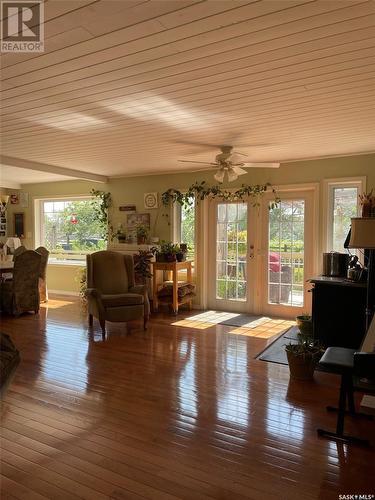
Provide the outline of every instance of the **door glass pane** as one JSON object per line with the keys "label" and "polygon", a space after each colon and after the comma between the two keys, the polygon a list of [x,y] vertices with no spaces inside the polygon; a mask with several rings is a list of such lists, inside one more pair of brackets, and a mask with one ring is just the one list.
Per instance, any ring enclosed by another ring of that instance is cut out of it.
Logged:
{"label": "door glass pane", "polygon": [[292,306],[302,307],[304,303],[303,285],[304,281],[304,226],[305,204],[304,200],[284,200],[277,207],[270,210],[269,215],[269,247],[268,270],[268,302],[271,304],[280,304]]}
{"label": "door glass pane", "polygon": [[216,298],[221,299],[242,301],[246,300],[247,288],[246,280],[247,248],[247,204],[235,203],[221,203],[217,205],[217,217],[216,272]]}

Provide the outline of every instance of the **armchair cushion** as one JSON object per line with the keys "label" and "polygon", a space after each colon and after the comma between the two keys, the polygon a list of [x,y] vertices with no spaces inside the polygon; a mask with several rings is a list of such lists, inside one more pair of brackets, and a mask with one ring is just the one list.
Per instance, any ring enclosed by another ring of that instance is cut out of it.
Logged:
{"label": "armchair cushion", "polygon": [[104,307],[117,307],[124,306],[141,305],[144,303],[144,299],[143,295],[135,293],[123,293],[121,294],[102,294],[101,297]]}

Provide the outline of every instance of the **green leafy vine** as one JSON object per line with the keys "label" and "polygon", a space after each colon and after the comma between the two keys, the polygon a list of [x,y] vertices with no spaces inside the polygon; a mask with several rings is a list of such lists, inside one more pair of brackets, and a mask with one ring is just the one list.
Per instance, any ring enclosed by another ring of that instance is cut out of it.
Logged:
{"label": "green leafy vine", "polygon": [[222,188],[218,185],[208,186],[205,180],[191,185],[188,190],[184,192],[171,188],[161,194],[161,198],[164,206],[168,206],[171,204],[177,203],[181,205],[190,206],[193,204],[194,200],[201,201],[206,198],[213,199],[217,199],[225,201],[239,201],[253,197],[253,207],[259,207],[261,196],[266,192],[271,190],[274,196],[274,200],[270,204],[270,209],[274,208],[280,203],[280,199],[275,189],[268,183],[261,185],[250,185],[242,184],[241,188],[234,191]]}
{"label": "green leafy vine", "polygon": [[107,241],[112,238],[113,232],[113,228],[110,223],[109,216],[109,211],[112,205],[112,200],[111,193],[93,189],[89,192],[100,202],[98,203],[93,203],[93,209],[95,212],[96,216],[99,221],[101,225],[102,231],[101,235],[103,239]]}

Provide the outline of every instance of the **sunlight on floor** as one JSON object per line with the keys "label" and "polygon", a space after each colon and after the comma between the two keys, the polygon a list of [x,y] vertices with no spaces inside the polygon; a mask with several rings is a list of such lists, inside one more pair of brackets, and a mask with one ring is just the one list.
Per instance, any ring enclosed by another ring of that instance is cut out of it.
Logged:
{"label": "sunlight on floor", "polygon": [[207,329],[213,327],[213,323],[206,323],[192,320],[188,318],[183,320],[182,320],[172,323],[173,326],[192,328],[196,329],[201,330]]}
{"label": "sunlight on floor", "polygon": [[[235,326],[230,332],[232,334],[256,337],[268,339],[284,331],[294,325],[294,321],[279,319],[274,319],[267,317],[254,316],[235,313],[231,313],[219,311],[208,311],[203,313],[197,314],[175,322],[172,324],[175,326],[204,330],[210,328],[214,325],[220,324],[224,326]],[[240,324],[235,327],[236,323]]]}
{"label": "sunlight on floor", "polygon": [[281,333],[291,327],[291,326],[295,325],[295,321],[285,320],[277,320],[269,319],[268,321],[254,328],[244,327],[239,327],[232,330],[228,333],[234,334],[261,338],[268,339],[276,335]]}
{"label": "sunlight on floor", "polygon": [[42,303],[39,305],[42,307],[50,309],[57,309],[64,306],[71,305],[75,303],[75,301],[63,299],[49,299],[48,302]]}

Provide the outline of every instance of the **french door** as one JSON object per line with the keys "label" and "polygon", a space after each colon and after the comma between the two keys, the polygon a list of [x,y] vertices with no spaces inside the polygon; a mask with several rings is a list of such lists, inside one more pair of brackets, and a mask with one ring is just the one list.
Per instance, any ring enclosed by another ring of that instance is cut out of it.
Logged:
{"label": "french door", "polygon": [[313,275],[313,200],[313,192],[307,190],[282,193],[282,200],[278,207],[270,209],[272,198],[266,194],[262,199],[261,207],[253,207],[251,202],[241,202],[211,201],[209,209],[209,265],[208,308],[243,313],[265,314],[277,316],[292,317],[310,309],[310,300],[306,280]]}
{"label": "french door", "polygon": [[209,295],[208,307],[217,309],[238,312],[246,312],[254,307],[253,292],[254,278],[253,274],[254,268],[254,245],[250,243],[253,239],[253,223],[254,215],[252,207],[248,203],[236,202],[218,202],[210,201],[209,212],[209,281],[208,285]]}

